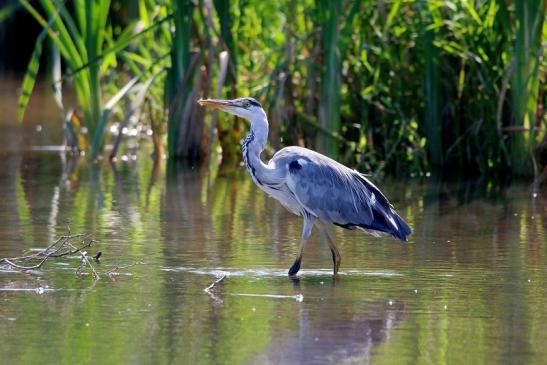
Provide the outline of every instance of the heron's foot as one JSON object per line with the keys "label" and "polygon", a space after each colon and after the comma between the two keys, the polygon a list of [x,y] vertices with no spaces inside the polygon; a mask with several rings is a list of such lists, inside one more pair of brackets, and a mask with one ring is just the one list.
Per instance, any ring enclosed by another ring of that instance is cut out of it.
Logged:
{"label": "heron's foot", "polygon": [[297,287],[300,285],[300,277],[297,275],[289,275],[288,277],[291,282]]}
{"label": "heron's foot", "polygon": [[332,256],[333,262],[333,274],[335,277],[338,273],[341,262],[341,257],[338,251],[336,250],[331,249]]}
{"label": "heron's foot", "polygon": [[300,270],[301,264],[301,258],[297,258],[293,264],[290,268],[288,274],[291,278],[295,277],[299,270]]}
{"label": "heron's foot", "polygon": [[334,271],[334,275],[336,276],[338,274],[341,262],[341,260],[339,257],[336,263],[335,262]]}

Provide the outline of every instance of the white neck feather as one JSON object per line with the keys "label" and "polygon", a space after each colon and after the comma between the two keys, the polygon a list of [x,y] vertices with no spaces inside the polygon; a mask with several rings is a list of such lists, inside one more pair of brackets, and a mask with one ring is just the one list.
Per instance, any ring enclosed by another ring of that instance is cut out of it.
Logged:
{"label": "white neck feather", "polygon": [[251,120],[251,127],[250,131],[242,145],[243,159],[248,170],[256,184],[262,188],[264,184],[270,185],[279,183],[279,178],[276,173],[275,167],[265,163],[261,160],[260,156],[267,142],[268,132],[268,122],[265,113],[256,117]]}

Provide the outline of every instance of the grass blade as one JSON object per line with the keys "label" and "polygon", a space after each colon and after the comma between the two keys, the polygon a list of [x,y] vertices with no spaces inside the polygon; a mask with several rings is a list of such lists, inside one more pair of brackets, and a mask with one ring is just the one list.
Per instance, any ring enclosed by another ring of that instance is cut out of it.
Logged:
{"label": "grass blade", "polygon": [[513,147],[514,167],[517,173],[523,175],[529,174],[532,166],[535,176],[538,172],[534,155],[536,139],[536,113],[538,101],[539,85],[539,65],[543,26],[544,18],[544,5],[542,1],[517,0],[515,6],[517,21],[514,56],[515,64],[513,88],[513,94],[515,114],[515,125],[522,128],[524,132],[515,134]]}
{"label": "grass blade", "polygon": [[[340,110],[339,106],[340,94],[340,74],[339,69],[340,61],[338,53],[338,45],[339,33],[338,22],[342,8],[341,10],[341,1],[327,1],[323,0],[318,3],[322,25],[325,65],[322,82],[321,101],[319,112],[319,125],[334,134],[338,134],[340,130]],[[338,155],[338,146],[332,139],[320,138],[318,142],[318,147],[330,156],[334,158]]]}
{"label": "grass blade", "polygon": [[425,108],[424,113],[425,129],[428,140],[428,148],[432,165],[438,167],[443,164],[443,155],[441,121],[440,117],[441,113],[440,96],[441,90],[440,63],[439,51],[434,43],[437,36],[437,29],[427,29],[427,24],[433,22],[436,16],[435,10],[430,8],[428,16],[424,21],[424,32],[422,36],[423,46],[424,70],[424,86]]}
{"label": "grass blade", "polygon": [[126,48],[130,43],[138,40],[143,37],[146,33],[156,28],[165,22],[172,18],[173,14],[170,14],[157,21],[153,24],[139,32],[130,36],[119,38],[117,40],[113,45],[94,58],[89,60],[88,62],[64,74],[62,81],[72,77],[82,71],[88,69],[92,65],[98,62],[108,55],[114,53],[119,52]]}
{"label": "grass blade", "polygon": [[109,157],[112,160],[116,155],[121,141],[122,133],[123,129],[128,125],[131,118],[142,106],[146,96],[151,86],[154,81],[161,73],[166,70],[162,69],[154,74],[145,82],[141,86],[137,94],[131,104],[129,111],[125,115],[124,120],[120,123],[119,132],[117,136],[112,150]]}
{"label": "grass blade", "polygon": [[43,30],[38,37],[36,41],[35,46],[30,59],[23,81],[21,90],[21,94],[18,101],[18,105],[17,118],[20,123],[23,121],[25,112],[37,78],[39,66],[39,62],[42,51],[43,42],[47,34],[47,30]]}
{"label": "grass blade", "polygon": [[48,33],[50,26],[57,16],[58,12],[50,20],[37,38],[23,81],[21,90],[21,94],[18,101],[18,105],[17,118],[20,123],[23,121],[25,112],[27,107],[37,78],[39,67],[39,63],[42,52],[43,42]]}
{"label": "grass blade", "polygon": [[90,153],[92,159],[96,157],[102,145],[104,131],[108,122],[108,118],[111,110],[121,99],[127,95],[127,94],[138,81],[138,77],[134,77],[120,90],[108,101],[103,109],[98,123],[93,136]]}

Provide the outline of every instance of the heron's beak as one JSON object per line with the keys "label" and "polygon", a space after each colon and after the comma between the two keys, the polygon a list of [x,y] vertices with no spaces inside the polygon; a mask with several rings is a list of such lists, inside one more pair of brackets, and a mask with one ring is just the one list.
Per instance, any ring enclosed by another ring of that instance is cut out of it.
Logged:
{"label": "heron's beak", "polygon": [[233,107],[237,106],[233,101],[229,100],[225,100],[205,99],[201,99],[197,102],[202,106],[217,109],[224,110],[228,107]]}

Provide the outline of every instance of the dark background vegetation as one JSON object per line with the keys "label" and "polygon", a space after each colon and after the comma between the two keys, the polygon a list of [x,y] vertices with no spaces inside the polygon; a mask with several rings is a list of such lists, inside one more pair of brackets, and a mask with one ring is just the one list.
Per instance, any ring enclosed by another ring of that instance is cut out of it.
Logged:
{"label": "dark background vegetation", "polygon": [[[204,162],[221,147],[224,163],[238,162],[239,144],[245,133],[245,123],[226,116],[207,113],[196,106],[195,99],[211,97],[233,98],[250,95],[260,100],[269,115],[272,151],[293,143],[317,149],[361,170],[413,176],[440,169],[449,175],[540,175],[547,164],[546,118],[544,113],[546,67],[544,42],[546,1],[542,0],[503,1],[371,0],[205,1],[201,0],[163,1],[70,1],[42,0],[33,2],[1,1],[0,13],[0,71],[22,74],[31,63],[21,93],[30,96],[37,72],[56,85],[60,107],[67,116],[65,126],[69,145],[88,152],[92,159],[103,152],[107,128],[111,122],[151,124],[158,157],[165,152],[171,158]],[[66,89],[75,93],[80,106],[72,113],[62,107],[62,96]],[[26,105],[24,96],[20,102],[20,118]],[[80,133],[84,125],[88,134]]]}

